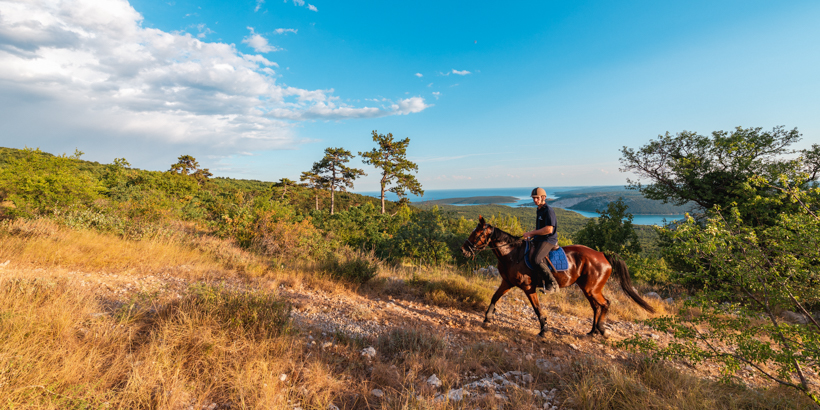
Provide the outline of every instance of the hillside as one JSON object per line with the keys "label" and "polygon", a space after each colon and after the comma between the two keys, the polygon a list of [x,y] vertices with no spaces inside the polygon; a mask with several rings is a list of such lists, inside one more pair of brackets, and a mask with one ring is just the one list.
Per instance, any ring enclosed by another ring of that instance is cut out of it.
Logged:
{"label": "hillside", "polygon": [[559,192],[555,192],[558,199],[549,202],[552,206],[589,212],[595,212],[606,209],[608,203],[623,198],[624,202],[628,207],[628,211],[634,215],[648,214],[653,215],[680,215],[691,211],[692,205],[677,206],[659,201],[646,199],[640,192],[620,187],[592,187],[588,188]]}
{"label": "hillside", "polygon": [[[673,347],[673,335],[642,321],[675,316],[692,294],[669,279],[674,272],[664,260],[652,255],[627,255],[625,262],[636,288],[658,312],[654,315],[640,309],[611,280],[603,292],[612,305],[606,317],[607,338],[585,336],[593,313],[584,295],[574,285],[547,296],[536,293],[549,324],[545,338],[538,337],[533,311],[521,290],[513,289],[497,306],[495,323],[484,327],[483,315],[502,280],[485,267],[498,264],[490,248],[469,256],[460,251],[481,213],[491,223],[517,235],[535,222],[533,209],[495,205],[414,207],[393,203],[383,215],[373,198],[339,193],[335,214],[326,209],[326,192],[286,184],[210,177],[199,169],[181,173],[129,169],[122,161],[101,164],[29,150],[8,150],[0,170],[0,391],[0,403],[9,408],[282,409],[513,409],[676,408],[687,402],[694,408],[808,408],[808,398],[794,389],[778,389],[751,368],[739,368],[731,383],[717,383],[727,368],[719,366],[721,357],[654,361],[622,344],[638,341]],[[566,243],[588,219],[558,208],[560,237]],[[805,370],[810,383],[820,382],[816,370]],[[782,326],[797,320],[783,312]]]}
{"label": "hillside", "polygon": [[[543,409],[649,406],[677,407],[680,402],[709,403],[710,408],[775,408],[785,400],[800,408],[805,399],[788,390],[766,389],[767,381],[748,373],[742,380],[747,386],[719,383],[720,369],[708,362],[695,366],[682,362],[649,364],[631,353],[616,347],[616,342],[636,334],[646,334],[659,343],[668,343],[669,336],[635,322],[648,316],[613,286],[605,292],[613,302],[608,339],[585,337],[592,311],[580,292],[573,287],[549,297],[539,296],[551,329],[546,339],[536,338],[537,324],[524,294],[516,289],[499,302],[494,326],[482,327],[483,310],[498,278],[455,274],[444,269],[380,267],[375,278],[361,287],[323,279],[310,265],[266,268],[264,260],[222,241],[183,235],[172,241],[152,240],[134,242],[91,232],[73,231],[45,222],[16,222],[0,230],[0,294],[1,330],[0,352],[26,365],[24,373],[13,367],[5,373],[0,399],[16,408],[101,408],[252,408],[381,409],[407,405],[436,409],[487,408]],[[656,299],[650,302],[662,313],[672,307]]]}

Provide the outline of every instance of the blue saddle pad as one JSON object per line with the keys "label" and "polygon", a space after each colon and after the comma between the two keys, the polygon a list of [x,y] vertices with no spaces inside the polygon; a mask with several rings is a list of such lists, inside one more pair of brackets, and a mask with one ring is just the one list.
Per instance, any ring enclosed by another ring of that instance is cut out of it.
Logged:
{"label": "blue saddle pad", "polygon": [[[558,249],[553,251],[549,252],[548,256],[554,268],[558,271],[563,271],[568,269],[568,261],[563,247],[559,247]],[[525,248],[525,263],[528,268],[533,269],[532,264],[530,260],[529,253],[530,242],[527,240]]]}
{"label": "blue saddle pad", "polygon": [[549,257],[550,261],[557,271],[563,271],[568,269],[568,262],[565,251],[562,247],[557,248],[559,249],[550,252]]}

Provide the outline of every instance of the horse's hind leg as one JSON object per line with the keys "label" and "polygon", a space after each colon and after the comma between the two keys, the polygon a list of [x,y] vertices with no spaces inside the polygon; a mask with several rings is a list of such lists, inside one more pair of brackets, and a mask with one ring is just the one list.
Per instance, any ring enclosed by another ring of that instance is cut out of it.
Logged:
{"label": "horse's hind leg", "polygon": [[525,291],[525,292],[529,299],[537,317],[539,322],[540,327],[540,331],[538,334],[539,337],[546,337],[546,318],[542,314],[540,308],[540,303],[537,296],[536,288],[534,286]]}
{"label": "horse's hind leg", "polygon": [[596,326],[600,334],[605,336],[606,332],[604,326],[606,316],[608,312],[610,303],[609,300],[604,297],[600,292],[596,298],[601,306],[601,311],[596,322]]}
{"label": "horse's hind leg", "polygon": [[605,337],[605,330],[603,326],[604,321],[609,308],[609,302],[599,290],[595,291],[589,291],[584,288],[584,293],[590,304],[593,311],[593,319],[592,328],[588,335],[592,335],[599,334]]}
{"label": "horse's hind leg", "polygon": [[505,280],[502,280],[502,282],[492,297],[490,304],[486,312],[485,311],[484,325],[489,325],[492,321],[494,314],[496,304],[499,299],[511,289],[511,285]]}

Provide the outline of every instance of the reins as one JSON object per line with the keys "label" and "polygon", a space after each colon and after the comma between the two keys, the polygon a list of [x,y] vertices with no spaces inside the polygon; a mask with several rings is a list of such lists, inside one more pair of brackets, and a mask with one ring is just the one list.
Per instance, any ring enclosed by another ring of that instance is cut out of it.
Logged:
{"label": "reins", "polygon": [[[489,250],[500,249],[505,247],[514,246],[510,243],[505,243],[499,246],[492,247],[488,246],[490,242],[492,242],[493,237],[496,233],[495,227],[488,224],[492,231],[486,238],[488,238],[487,245],[484,245],[482,240],[477,244],[473,244],[468,237],[465,241],[469,244],[470,249],[473,254],[473,258],[480,252],[484,250]],[[481,248],[479,249],[479,245]]]}

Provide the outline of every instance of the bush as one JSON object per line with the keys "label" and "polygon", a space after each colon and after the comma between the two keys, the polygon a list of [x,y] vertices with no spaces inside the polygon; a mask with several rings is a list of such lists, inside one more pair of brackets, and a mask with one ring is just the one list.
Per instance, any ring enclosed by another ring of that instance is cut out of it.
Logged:
{"label": "bush", "polygon": [[340,257],[335,254],[330,254],[324,262],[323,270],[329,273],[333,279],[355,284],[363,284],[376,276],[378,269],[378,264],[376,256],[359,253],[355,253],[344,257]]}
{"label": "bush", "polygon": [[11,201],[15,207],[8,211],[13,214],[28,215],[42,214],[74,204],[88,204],[99,197],[104,188],[89,172],[81,170],[78,165],[80,152],[71,157],[50,155],[39,150],[25,149],[19,158],[11,159],[5,167],[0,170],[0,190],[7,200]]}
{"label": "bush", "polygon": [[443,351],[446,346],[444,341],[438,336],[422,330],[398,328],[391,331],[387,334],[383,334],[379,336],[376,342],[377,351],[382,355],[388,358],[398,357],[413,353],[431,357]]}

